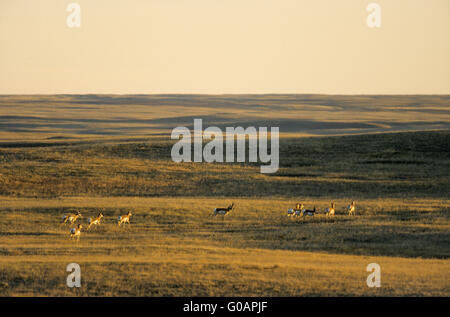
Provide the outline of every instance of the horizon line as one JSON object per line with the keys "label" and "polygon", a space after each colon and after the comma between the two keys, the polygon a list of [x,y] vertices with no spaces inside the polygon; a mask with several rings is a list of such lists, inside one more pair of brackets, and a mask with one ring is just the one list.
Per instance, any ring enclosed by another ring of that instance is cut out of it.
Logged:
{"label": "horizon line", "polygon": [[342,96],[450,96],[450,92],[448,93],[412,93],[408,94],[394,93],[374,93],[370,94],[360,93],[355,94],[325,93],[14,93],[8,94],[0,93],[0,96],[81,96],[79,95],[85,96],[89,95],[96,96],[102,95],[105,96],[110,95],[117,96],[128,96],[126,95],[134,96],[141,95],[148,96],[175,95],[194,96],[228,96],[251,95],[309,95]]}

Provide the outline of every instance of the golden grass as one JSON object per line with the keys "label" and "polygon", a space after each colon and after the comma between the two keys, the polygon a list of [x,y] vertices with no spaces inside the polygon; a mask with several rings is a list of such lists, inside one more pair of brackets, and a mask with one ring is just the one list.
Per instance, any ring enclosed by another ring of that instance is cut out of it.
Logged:
{"label": "golden grass", "polygon": [[[0,296],[303,296],[450,296],[450,274],[449,165],[448,96],[338,96],[300,95],[232,96],[0,96],[0,140],[0,215]],[[280,169],[276,174],[261,175],[258,164],[221,164],[173,163],[170,157],[171,142],[167,134],[175,126],[192,124],[193,117],[205,119],[205,125],[280,125],[282,136],[280,144]],[[69,240],[69,225],[61,225],[61,215],[80,208],[83,222],[102,211],[105,216],[101,225],[83,232],[79,244]],[[299,202],[322,211],[332,201],[336,201],[337,215],[331,219],[320,213],[312,219],[289,219],[285,212]],[[82,269],[82,288],[70,290],[66,285],[66,264],[78,262]],[[381,264],[381,288],[368,288],[366,266],[373,262]],[[234,200],[237,209],[224,218],[210,216],[215,207],[225,207]],[[132,210],[131,226],[117,227],[116,217]],[[356,217],[345,216],[345,205],[356,199]],[[419,129],[444,131],[399,133],[379,133]],[[342,137],[330,135],[378,133]]]}
{"label": "golden grass", "polygon": [[[287,219],[286,209],[293,204],[294,200],[233,198],[205,198],[75,197],[56,199],[36,199],[3,197],[4,208],[9,210],[0,221],[0,293],[9,296],[60,295],[64,296],[81,295],[86,296],[113,295],[136,296],[336,296],[405,296],[448,296],[450,292],[447,276],[450,272],[450,262],[445,244],[450,226],[447,214],[448,201],[424,200],[403,201],[396,199],[358,201],[358,216],[350,217],[340,214],[329,220],[321,213],[313,219],[299,220]],[[85,218],[95,215],[101,207],[105,215],[104,224],[84,232],[79,243],[69,241],[68,230],[70,226],[60,224],[60,215],[74,205],[81,209]],[[82,287],[76,290],[67,288],[65,266],[73,261],[82,266]],[[378,289],[368,288],[365,282],[368,274],[364,268],[373,261],[382,267],[382,287]],[[223,205],[232,200],[237,204],[236,210],[224,218],[210,216],[213,207]],[[133,210],[132,225],[119,228],[115,222],[116,217],[126,210]],[[313,202],[322,208],[329,202],[324,198]],[[337,206],[341,207],[346,202],[337,200]],[[312,204],[313,200],[305,199],[305,203]],[[428,238],[420,242],[421,236]],[[442,240],[434,245],[435,239]]]}

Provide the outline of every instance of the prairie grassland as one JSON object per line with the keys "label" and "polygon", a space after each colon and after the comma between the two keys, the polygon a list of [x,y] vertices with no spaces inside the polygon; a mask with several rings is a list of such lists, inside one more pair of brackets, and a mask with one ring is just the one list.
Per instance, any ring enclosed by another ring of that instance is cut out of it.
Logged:
{"label": "prairie grassland", "polygon": [[[450,229],[448,191],[448,131],[317,138],[281,139],[281,169],[274,175],[259,175],[257,164],[176,164],[169,160],[170,143],[162,140],[93,142],[88,144],[35,144],[29,147],[5,147],[1,149],[1,167],[0,270],[0,294],[7,296],[41,295],[82,296],[122,295],[127,296],[363,296],[380,295],[450,296]],[[84,217],[80,223],[102,211],[105,216],[104,223],[83,233],[79,243],[69,241],[69,225],[61,224],[61,215],[80,209]],[[70,290],[65,284],[65,266],[72,262],[80,263],[82,270],[82,288]],[[321,212],[313,218],[287,218],[286,211],[300,200],[308,207],[316,206]],[[382,267],[382,288],[367,288],[365,267],[374,261]],[[224,207],[233,201],[237,209],[224,218],[210,216],[214,207]],[[116,218],[130,210],[133,214],[131,225],[118,228]],[[345,216],[345,207],[352,199],[357,200],[357,216]],[[328,218],[322,213],[333,199],[336,203],[336,216]]]}
{"label": "prairie grassland", "polygon": [[62,141],[47,143],[13,143],[0,147],[0,195],[25,197],[98,196],[184,196],[303,197],[325,197],[353,199],[387,197],[397,198],[420,197],[448,198],[449,178],[450,171],[450,131],[396,133],[333,137],[285,138],[280,139],[280,170],[274,174],[261,174],[259,170],[260,163],[245,164],[217,163],[209,164],[188,163],[178,164],[171,161],[170,152],[173,141],[149,138],[136,141],[66,142]]}
{"label": "prairie grassland", "polygon": [[[225,218],[210,216],[214,206],[223,205],[225,200],[216,198],[173,198],[100,197],[96,198],[70,197],[47,200],[24,198],[4,198],[3,203],[9,207],[0,220],[0,277],[2,295],[58,295],[69,296],[73,295],[94,296],[102,295],[163,296],[212,296],[389,295],[440,295],[449,296],[448,276],[450,275],[448,201],[415,200],[406,204],[400,199],[361,201],[357,217],[348,217],[340,213],[331,219],[321,214],[312,219],[290,219],[284,214],[287,207],[295,202],[290,200],[233,198],[237,209]],[[68,231],[70,225],[61,224],[60,216],[75,206],[81,208],[85,217],[102,210],[105,215],[104,223],[83,233],[80,243],[69,242]],[[82,288],[70,289],[65,286],[66,265],[72,262],[80,263],[82,270]],[[366,286],[367,273],[364,268],[372,261],[382,266],[382,288],[372,290]],[[116,218],[126,210],[134,210],[131,226],[117,227]],[[326,200],[314,200],[319,208],[328,204]],[[337,200],[337,207],[345,202]]]}
{"label": "prairie grassland", "polygon": [[[450,296],[450,220],[449,216],[450,163],[449,96],[335,96],[303,95],[189,96],[182,95],[136,96],[0,96],[0,296],[110,296],[358,296]],[[166,133],[178,125],[191,126],[193,118],[203,118],[205,125],[281,126],[280,168],[276,174],[260,174],[259,163],[172,163],[170,152],[173,142]],[[101,211],[106,217],[101,225],[83,231],[79,244],[69,239],[70,225],[61,223],[61,216],[77,209],[82,212],[81,224]],[[69,289],[66,285],[66,265],[72,262],[80,263],[82,271],[82,288]],[[320,211],[314,218],[288,218],[286,211],[299,201]],[[373,262],[381,264],[381,288],[368,288],[366,266]],[[227,207],[233,201],[237,209],[224,218],[211,216],[214,207]],[[116,218],[132,210],[131,224],[118,227]],[[322,212],[332,201],[336,202],[336,216],[328,218]],[[356,217],[345,216],[345,206],[356,200]]]}

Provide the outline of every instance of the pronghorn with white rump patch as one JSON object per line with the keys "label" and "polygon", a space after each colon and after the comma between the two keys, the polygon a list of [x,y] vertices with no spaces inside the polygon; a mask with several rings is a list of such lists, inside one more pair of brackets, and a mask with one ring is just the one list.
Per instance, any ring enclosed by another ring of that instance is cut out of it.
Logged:
{"label": "pronghorn with white rump patch", "polygon": [[91,229],[89,228],[93,225],[99,225],[102,218],[103,218],[103,214],[100,212],[96,218],[89,218],[88,221],[88,228],[86,229]]}
{"label": "pronghorn with white rump patch", "polygon": [[347,206],[348,215],[354,215],[356,206],[355,201],[352,201],[350,205]]}
{"label": "pronghorn with white rump patch", "polygon": [[299,204],[298,203],[295,209],[295,213],[294,215],[298,217],[302,215],[302,213],[304,213],[306,209],[305,208],[303,203]]}
{"label": "pronghorn with white rump patch", "polygon": [[293,216],[295,212],[293,208],[291,208],[287,210],[287,214],[289,218],[290,217]]}
{"label": "pronghorn with white rump patch", "polygon": [[221,215],[224,216],[228,214],[232,211],[234,207],[234,203],[232,201],[232,204],[226,208],[215,208],[213,214],[213,216]]}
{"label": "pronghorn with white rump patch", "polygon": [[335,214],[335,203],[333,202],[331,202],[331,207],[329,208],[325,208],[325,214],[328,216],[334,216]]}
{"label": "pronghorn with white rump patch", "polygon": [[314,216],[316,212],[316,207],[314,206],[313,210],[304,209],[303,212],[303,217],[304,217],[308,215],[309,216]]}
{"label": "pronghorn with white rump patch", "polygon": [[304,208],[304,205],[299,203],[297,203],[295,207],[296,208],[292,208],[288,209],[287,213],[289,217],[292,216],[299,216]]}
{"label": "pronghorn with white rump patch", "polygon": [[119,227],[122,223],[126,223],[130,224],[130,218],[132,215],[133,214],[129,211],[126,215],[119,216],[118,219],[118,223]]}
{"label": "pronghorn with white rump patch", "polygon": [[81,234],[82,225],[80,224],[79,223],[77,228],[72,228],[70,231],[70,238],[72,239],[76,237],[77,238],[77,242],[79,241]]}
{"label": "pronghorn with white rump patch", "polygon": [[65,223],[69,222],[71,224],[75,223],[75,222],[78,218],[82,218],[82,214],[77,210],[77,212],[78,213],[74,214],[63,215],[63,223]]}

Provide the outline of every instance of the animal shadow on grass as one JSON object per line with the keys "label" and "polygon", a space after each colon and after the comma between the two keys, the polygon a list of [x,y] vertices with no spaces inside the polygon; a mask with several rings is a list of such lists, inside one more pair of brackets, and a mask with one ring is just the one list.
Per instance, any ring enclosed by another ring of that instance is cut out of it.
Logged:
{"label": "animal shadow on grass", "polygon": [[334,223],[344,223],[349,222],[355,220],[352,218],[345,217],[340,217],[318,218],[317,215],[315,219],[310,217],[306,218],[300,217],[297,219],[287,219],[290,221],[283,220],[282,219],[278,225],[278,226],[283,227],[289,227],[296,226],[304,224],[313,224]]}
{"label": "animal shadow on grass", "polygon": [[0,236],[54,236],[58,235],[57,233],[39,232],[0,232]]}

